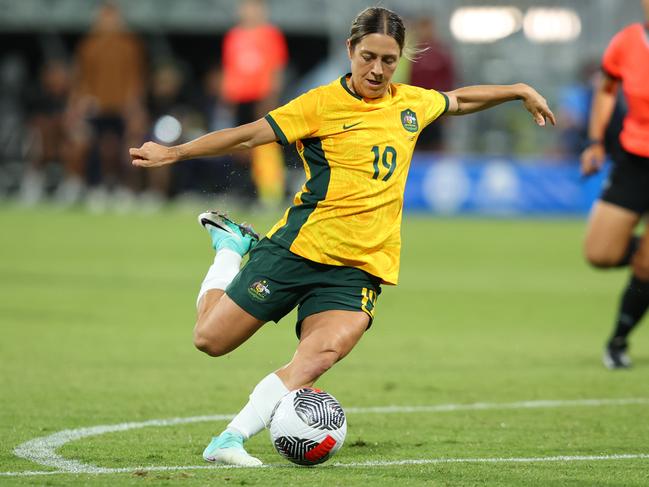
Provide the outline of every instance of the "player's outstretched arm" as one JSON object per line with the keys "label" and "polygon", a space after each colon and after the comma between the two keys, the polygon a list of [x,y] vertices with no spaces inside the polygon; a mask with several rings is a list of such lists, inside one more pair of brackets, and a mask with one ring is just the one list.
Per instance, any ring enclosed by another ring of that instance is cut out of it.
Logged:
{"label": "player's outstretched arm", "polygon": [[275,141],[277,137],[268,122],[264,118],[251,123],[232,128],[215,131],[181,145],[168,147],[152,142],[146,142],[139,148],[130,148],[129,151],[133,165],[144,167],[155,167],[173,163],[184,160],[202,157],[218,156],[236,151],[248,149]]}
{"label": "player's outstretched arm", "polygon": [[536,123],[541,126],[545,125],[547,118],[555,126],[556,120],[545,99],[533,88],[523,83],[518,83],[513,85],[480,85],[464,87],[445,93],[449,99],[449,108],[447,113],[451,115],[462,115],[477,112],[503,103],[508,101],[521,100],[526,108],[532,115]]}

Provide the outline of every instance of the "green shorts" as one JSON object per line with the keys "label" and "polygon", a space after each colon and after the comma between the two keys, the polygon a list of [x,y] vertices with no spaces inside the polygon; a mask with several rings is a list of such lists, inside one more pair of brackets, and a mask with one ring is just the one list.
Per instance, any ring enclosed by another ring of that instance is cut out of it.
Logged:
{"label": "green shorts", "polygon": [[341,310],[364,311],[370,318],[370,327],[374,316],[374,309],[377,298],[381,291],[380,279],[357,268],[321,264],[309,260],[295,254],[267,238],[263,238],[251,252],[249,260],[227,288],[226,293],[232,300],[253,316],[263,321],[278,321],[298,305],[298,320],[296,326],[296,332],[299,338],[302,321],[310,315],[329,310]]}

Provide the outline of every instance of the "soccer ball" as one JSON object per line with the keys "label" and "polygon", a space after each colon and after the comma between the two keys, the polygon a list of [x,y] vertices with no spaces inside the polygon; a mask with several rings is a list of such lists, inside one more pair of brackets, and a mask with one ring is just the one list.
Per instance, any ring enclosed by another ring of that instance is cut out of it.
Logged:
{"label": "soccer ball", "polygon": [[292,462],[301,465],[314,465],[322,463],[333,456],[342,446],[346,435],[347,425],[344,411],[338,401],[328,393],[314,388],[304,388],[288,392],[277,404],[271,416],[269,431],[272,443],[279,453]]}

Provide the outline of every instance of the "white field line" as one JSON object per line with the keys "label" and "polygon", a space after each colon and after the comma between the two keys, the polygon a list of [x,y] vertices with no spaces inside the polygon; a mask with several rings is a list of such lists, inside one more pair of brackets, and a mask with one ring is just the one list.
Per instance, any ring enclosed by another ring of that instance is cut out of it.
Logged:
{"label": "white field line", "polygon": [[[595,455],[589,456],[585,455],[538,457],[509,457],[475,458],[443,458],[421,459],[410,459],[386,461],[376,461],[341,463],[334,463],[327,466],[322,466],[317,468],[359,468],[415,465],[478,463],[490,464],[505,463],[537,463],[560,462],[586,462],[649,459],[649,454],[615,454],[613,455]],[[0,472],[0,476],[21,476],[54,475],[79,473],[92,474],[107,474],[166,471],[240,469],[253,468],[299,468],[287,463],[283,464],[265,464],[259,467],[242,467],[227,465],[201,465],[130,467],[124,468],[100,468],[92,472],[71,472],[59,470],[48,471]]]}
{"label": "white field line", "polygon": [[210,416],[200,416],[184,418],[175,418],[159,420],[152,420],[141,422],[133,422],[110,425],[105,425],[61,431],[48,436],[38,438],[25,442],[14,449],[14,455],[48,467],[53,467],[63,471],[91,473],[103,473],[103,468],[81,463],[75,460],[68,460],[57,454],[56,450],[69,442],[93,436],[154,426],[170,426],[189,423],[215,421],[230,420],[235,415],[212,415]]}
{"label": "white field line", "polygon": [[[146,427],[167,426],[190,423],[228,420],[232,418],[232,414],[213,415],[132,422],[66,430],[25,442],[14,449],[14,454],[19,457],[47,467],[54,467],[57,471],[0,472],[0,476],[46,475],[60,473],[108,473],[131,472],[139,470],[173,470],[203,468],[219,468],[206,466],[115,468],[105,468],[83,463],[76,460],[66,459],[56,453],[56,450],[67,443],[88,437]],[[626,398],[620,399],[549,400],[500,403],[447,404],[424,406],[394,406],[355,408],[346,408],[346,413],[357,414],[372,414],[448,412],[467,410],[499,410],[568,407],[585,407],[616,406],[638,404],[649,404],[649,398]],[[361,467],[365,466],[396,465],[412,463],[432,463],[516,461],[567,461],[636,458],[646,458],[647,454],[627,456],[577,457],[541,457],[537,459],[440,459],[408,460],[392,462],[371,462],[355,464],[334,464],[342,467],[353,466]]]}
{"label": "white field line", "polygon": [[593,399],[571,400],[547,400],[525,401],[506,403],[483,403],[461,404],[448,404],[416,406],[390,406],[351,408],[345,408],[345,412],[350,413],[376,413],[383,414],[396,413],[441,412],[448,412],[468,410],[493,410],[524,409],[570,407],[589,407],[614,406],[640,404],[649,404],[649,398],[623,398],[621,399]]}

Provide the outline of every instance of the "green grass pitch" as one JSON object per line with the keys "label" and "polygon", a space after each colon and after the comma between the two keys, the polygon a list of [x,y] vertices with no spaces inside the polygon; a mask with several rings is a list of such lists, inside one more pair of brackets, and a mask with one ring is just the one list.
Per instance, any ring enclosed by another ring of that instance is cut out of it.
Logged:
{"label": "green grass pitch", "polygon": [[[402,267],[399,287],[383,287],[374,324],[353,353],[322,378],[318,386],[334,394],[349,411],[347,443],[333,460],[319,468],[294,468],[275,453],[265,432],[250,441],[249,450],[273,467],[261,469],[204,469],[201,454],[211,435],[221,429],[226,421],[200,421],[111,432],[69,441],[55,451],[65,460],[106,468],[123,468],[124,472],[17,476],[0,474],[0,485],[264,485],[604,486],[647,486],[649,477],[649,330],[641,326],[632,340],[633,370],[611,372],[601,366],[601,352],[627,271],[598,272],[588,268],[579,252],[586,219],[550,220],[444,219],[406,214],[403,227]],[[123,423],[235,413],[260,378],[289,360],[295,347],[294,315],[267,326],[242,347],[224,358],[212,359],[193,349],[191,340],[196,292],[213,255],[207,239],[190,212],[177,210],[151,215],[95,215],[44,208],[24,210],[3,206],[0,215],[0,472],[52,471],[56,469],[16,457],[12,450],[22,443],[66,430]],[[489,402],[485,408],[357,413],[353,407],[469,405]],[[268,229],[274,218],[243,214],[260,230]],[[559,401],[526,408],[511,404],[525,401]],[[630,402],[582,402],[588,400],[638,399]],[[151,467],[182,467],[174,470],[136,470]]]}

